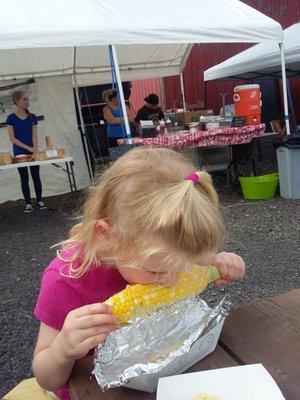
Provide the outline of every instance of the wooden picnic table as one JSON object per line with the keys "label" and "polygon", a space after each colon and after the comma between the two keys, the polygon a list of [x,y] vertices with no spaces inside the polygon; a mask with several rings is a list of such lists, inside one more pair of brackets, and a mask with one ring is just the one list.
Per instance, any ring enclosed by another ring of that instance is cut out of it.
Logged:
{"label": "wooden picnic table", "polygon": [[[300,400],[300,288],[280,295],[233,311],[225,322],[218,346],[214,352],[185,372],[193,372],[232,366],[258,363],[262,363],[275,380],[287,400]],[[77,362],[69,383],[72,400],[155,400],[156,394],[151,394],[124,388],[111,389],[103,393],[91,375],[92,365],[92,358],[88,357]]]}

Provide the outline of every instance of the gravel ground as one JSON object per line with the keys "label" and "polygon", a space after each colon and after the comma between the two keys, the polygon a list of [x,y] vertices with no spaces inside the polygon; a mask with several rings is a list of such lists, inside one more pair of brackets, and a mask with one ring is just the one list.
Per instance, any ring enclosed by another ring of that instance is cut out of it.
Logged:
{"label": "gravel ground", "polygon": [[[55,254],[55,250],[49,247],[67,237],[68,230],[74,222],[73,218],[77,215],[83,198],[82,192],[75,195],[68,194],[47,199],[49,210],[45,211],[35,210],[30,214],[22,214],[23,202],[10,202],[0,205],[0,220],[1,242],[0,264],[2,273],[0,284],[0,327],[1,379],[0,398],[21,380],[32,376],[31,361],[39,323],[33,318],[33,311],[39,288],[40,278],[45,267]],[[234,307],[240,307],[246,304],[296,288],[300,288],[299,267],[300,245],[300,201],[288,201],[277,197],[273,200],[262,202],[251,202],[243,201],[237,189],[219,190],[227,231],[227,235],[223,250],[235,251],[246,259],[248,270],[247,277],[242,281],[221,289],[210,288],[204,296],[210,302],[215,302],[221,299],[226,293],[230,294]]]}

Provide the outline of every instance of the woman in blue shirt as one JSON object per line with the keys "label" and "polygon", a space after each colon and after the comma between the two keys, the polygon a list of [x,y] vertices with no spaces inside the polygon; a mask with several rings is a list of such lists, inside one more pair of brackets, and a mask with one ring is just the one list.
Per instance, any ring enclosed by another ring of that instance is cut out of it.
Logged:
{"label": "woman in blue shirt", "polygon": [[[110,89],[106,90],[102,93],[103,100],[108,104],[103,108],[103,115],[105,120],[107,124],[107,131],[109,143],[109,147],[114,147],[118,145],[117,140],[126,136],[126,131],[124,121],[120,104],[118,99],[117,90]],[[129,123],[134,123],[134,118],[128,106],[126,106],[127,114]]]}
{"label": "woman in blue shirt", "polygon": [[[15,91],[12,96],[13,101],[16,106],[16,112],[9,115],[6,121],[9,138],[10,141],[13,145],[13,150],[14,156],[25,154],[33,154],[38,150],[37,131],[37,119],[35,115],[30,113],[28,110],[29,99],[25,92],[21,91]],[[29,184],[29,176],[27,167],[22,167],[18,168],[19,176],[20,174],[22,192],[24,197],[26,206],[24,212],[28,213],[32,211],[31,198]],[[31,175],[34,185],[38,207],[42,210],[47,208],[42,201],[42,187],[39,172],[39,166],[30,166]]]}

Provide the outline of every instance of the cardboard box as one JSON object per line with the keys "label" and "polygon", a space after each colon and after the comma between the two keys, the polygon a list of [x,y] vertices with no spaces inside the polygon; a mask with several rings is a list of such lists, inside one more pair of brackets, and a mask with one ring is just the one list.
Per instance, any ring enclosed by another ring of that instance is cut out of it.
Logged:
{"label": "cardboard box", "polygon": [[184,124],[188,124],[195,121],[198,121],[201,116],[213,116],[214,112],[213,113],[213,109],[205,109],[201,110],[191,111],[187,111],[184,113],[182,112],[176,113],[176,118],[179,124],[179,125]]}
{"label": "cardboard box", "polygon": [[215,350],[225,319],[224,317],[217,325],[202,336],[194,343],[188,353],[176,359],[166,367],[156,374],[145,374],[131,380],[128,384],[124,385],[126,387],[152,393],[156,391],[159,378],[180,374],[192,366]]}
{"label": "cardboard box", "polygon": [[284,400],[284,397],[272,377],[262,364],[253,364],[198,372],[165,378],[159,380],[157,396],[157,400],[189,400],[197,398],[204,394],[210,398],[221,400],[248,400],[252,399],[259,400]]}

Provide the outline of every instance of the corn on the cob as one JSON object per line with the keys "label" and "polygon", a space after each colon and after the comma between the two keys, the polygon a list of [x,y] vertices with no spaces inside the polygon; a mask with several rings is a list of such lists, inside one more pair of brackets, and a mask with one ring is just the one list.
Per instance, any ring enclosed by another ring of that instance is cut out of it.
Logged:
{"label": "corn on the cob", "polygon": [[167,287],[157,284],[140,284],[128,285],[127,288],[109,298],[105,303],[112,306],[113,312],[118,318],[118,323],[122,324],[135,317],[143,316],[156,309],[162,306],[171,304],[177,300],[193,296],[204,291],[208,284],[220,278],[220,273],[216,267],[201,267],[195,264],[190,270],[180,273],[176,285],[171,287]]}
{"label": "corn on the cob", "polygon": [[217,398],[216,397],[203,394],[199,394],[201,395],[197,395],[197,396],[192,398],[191,400],[217,400]]}

